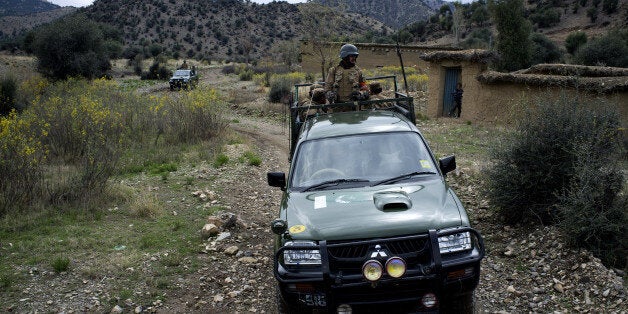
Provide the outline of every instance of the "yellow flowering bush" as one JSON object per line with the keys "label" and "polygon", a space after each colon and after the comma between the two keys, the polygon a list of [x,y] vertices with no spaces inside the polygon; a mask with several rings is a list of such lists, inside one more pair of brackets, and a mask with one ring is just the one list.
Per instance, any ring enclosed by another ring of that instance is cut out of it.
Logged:
{"label": "yellow flowering bush", "polygon": [[178,99],[169,98],[163,99],[163,103],[158,107],[154,107],[158,116],[159,123],[163,129],[166,141],[172,143],[192,143],[207,140],[221,133],[225,129],[226,124],[222,119],[222,113],[225,103],[220,97],[216,90],[199,88],[188,92],[182,93]]}
{"label": "yellow flowering bush", "polygon": [[47,129],[48,125],[32,115],[20,116],[13,110],[7,117],[0,117],[0,178],[0,217],[10,209],[24,206],[40,192],[40,181],[42,177],[41,165],[46,160],[46,151],[40,139],[48,135]]}

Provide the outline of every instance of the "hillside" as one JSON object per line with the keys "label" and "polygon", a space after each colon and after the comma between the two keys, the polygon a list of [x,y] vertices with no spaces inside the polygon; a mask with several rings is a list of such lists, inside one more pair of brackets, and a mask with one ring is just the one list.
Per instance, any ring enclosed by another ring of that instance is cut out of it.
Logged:
{"label": "hillside", "polygon": [[[164,51],[178,58],[245,61],[277,56],[282,45],[319,33],[324,29],[333,36],[334,41],[395,42],[394,29],[401,29],[400,42],[407,44],[449,45],[455,44],[452,28],[452,13],[442,0],[383,1],[367,0],[349,0],[345,1],[331,0],[314,0],[309,3],[293,5],[283,1],[277,1],[262,5],[243,0],[186,1],[156,0],[145,2],[122,0],[98,0],[91,6],[78,10],[96,21],[112,25],[123,34],[124,48],[133,56],[134,52]],[[615,10],[607,10],[605,3],[614,1],[572,0],[525,0],[526,14],[533,23],[535,31],[546,36],[558,46],[563,48],[565,38],[574,31],[583,30],[589,38],[605,33],[612,28],[628,28],[628,1],[618,1]],[[496,35],[484,0],[472,3],[458,6],[464,18],[460,28],[460,39],[462,43],[477,35],[477,30],[484,29],[483,38],[466,48],[489,48]],[[0,17],[0,40],[19,41],[19,37],[31,29],[77,10],[67,7],[36,14]],[[332,7],[334,23],[325,20],[325,26],[313,27],[302,14],[317,15],[309,10],[314,5]],[[12,3],[8,7],[15,6],[19,3],[40,3],[31,7],[31,11],[48,2],[29,0],[0,0]],[[12,49],[17,44],[3,45]],[[595,11],[595,20],[590,16]]]}
{"label": "hillside", "polygon": [[395,29],[399,28],[417,21],[426,20],[437,11],[445,2],[441,0],[392,0],[388,1],[372,0],[315,0],[311,1],[322,5],[344,9],[348,12],[352,12],[357,13],[374,18]]}
{"label": "hillside", "polygon": [[5,16],[18,16],[44,12],[53,10],[61,8],[60,6],[41,0],[0,0],[0,17]]}
{"label": "hillside", "polygon": [[[149,3],[118,0],[96,2],[82,11],[96,21],[110,24],[123,31],[125,47],[145,47],[149,45],[159,45],[165,50],[183,57],[201,59],[222,59],[243,60],[249,57],[257,58],[269,55],[275,46],[286,41],[298,40],[307,32],[313,31],[301,29],[301,13],[297,6],[284,2],[272,2],[264,5],[238,0],[224,0],[208,1],[196,0],[183,2],[179,1],[156,0]],[[341,13],[338,17],[339,21],[337,35],[348,36],[364,33],[370,30],[383,28],[382,24],[374,20],[354,18],[351,14]]]}

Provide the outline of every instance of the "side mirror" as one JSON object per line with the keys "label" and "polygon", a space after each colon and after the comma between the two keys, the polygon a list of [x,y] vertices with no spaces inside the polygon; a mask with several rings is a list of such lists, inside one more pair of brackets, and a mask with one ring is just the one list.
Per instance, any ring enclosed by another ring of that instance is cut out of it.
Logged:
{"label": "side mirror", "polygon": [[439,166],[443,174],[446,174],[456,169],[456,167],[455,155],[450,156],[439,159]]}
{"label": "side mirror", "polygon": [[285,190],[286,186],[286,182],[285,173],[281,172],[268,172],[267,175],[267,181],[269,185],[275,187],[279,187],[283,190]]}

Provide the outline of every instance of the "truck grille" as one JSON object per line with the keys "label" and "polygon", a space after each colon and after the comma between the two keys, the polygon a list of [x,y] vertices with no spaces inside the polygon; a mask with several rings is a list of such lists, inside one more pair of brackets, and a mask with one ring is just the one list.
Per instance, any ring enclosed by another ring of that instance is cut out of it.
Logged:
{"label": "truck grille", "polygon": [[379,239],[366,241],[338,242],[327,242],[327,250],[329,257],[329,265],[331,273],[337,273],[341,272],[345,275],[360,274],[363,263],[370,259],[377,259],[384,263],[389,257],[396,256],[403,258],[406,262],[409,269],[416,269],[421,267],[421,264],[427,265],[431,262],[429,239],[428,235],[416,236],[396,238]]}

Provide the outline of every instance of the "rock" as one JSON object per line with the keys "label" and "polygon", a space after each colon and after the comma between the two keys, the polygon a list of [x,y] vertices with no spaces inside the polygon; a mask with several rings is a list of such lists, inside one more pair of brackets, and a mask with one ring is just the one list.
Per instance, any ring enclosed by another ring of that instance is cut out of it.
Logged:
{"label": "rock", "polygon": [[224,250],[224,253],[230,256],[232,256],[236,254],[239,250],[240,249],[236,246],[230,246]]}
{"label": "rock", "polygon": [[560,293],[564,293],[564,288],[562,284],[560,283],[555,283],[553,286],[554,290]]}
{"label": "rock", "polygon": [[219,232],[219,230],[217,226],[213,224],[205,224],[205,225],[201,231],[201,236],[203,240],[205,240],[209,238],[218,234]]}
{"label": "rock", "polygon": [[209,216],[207,219],[207,223],[212,224],[213,224],[219,228],[222,228],[223,224],[223,220],[219,217],[215,216]]}
{"label": "rock", "polygon": [[241,258],[237,261],[247,264],[257,263],[257,259],[253,257],[246,256]]}
{"label": "rock", "polygon": [[112,314],[119,314],[123,312],[122,306],[121,308],[119,305],[117,305],[113,307],[110,312]]}
{"label": "rock", "polygon": [[221,302],[225,299],[224,298],[221,294],[218,294],[213,297],[213,301],[217,303],[217,302]]}
{"label": "rock", "polygon": [[221,232],[216,239],[217,242],[224,240],[230,237],[231,237],[231,233],[229,232]]}
{"label": "rock", "polygon": [[515,290],[514,286],[511,285],[507,287],[507,292],[511,293],[515,293],[516,292],[516,288]]}

